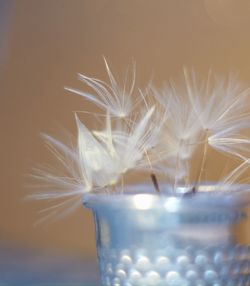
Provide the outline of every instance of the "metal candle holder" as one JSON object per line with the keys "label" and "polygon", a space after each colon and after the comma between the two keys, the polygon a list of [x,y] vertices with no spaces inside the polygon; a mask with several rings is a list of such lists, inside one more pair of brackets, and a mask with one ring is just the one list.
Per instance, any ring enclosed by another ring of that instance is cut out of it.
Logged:
{"label": "metal candle holder", "polygon": [[157,285],[176,286],[245,286],[250,285],[250,246],[240,241],[236,235],[235,228],[241,224],[247,217],[246,209],[249,202],[249,193],[244,186],[232,186],[229,191],[216,192],[216,186],[201,186],[195,195],[183,195],[187,190],[181,188],[174,194],[166,191],[159,195],[147,192],[147,186],[134,186],[131,191],[121,194],[88,194],[84,196],[84,205],[92,210],[95,218],[97,251],[102,283],[107,286]]}

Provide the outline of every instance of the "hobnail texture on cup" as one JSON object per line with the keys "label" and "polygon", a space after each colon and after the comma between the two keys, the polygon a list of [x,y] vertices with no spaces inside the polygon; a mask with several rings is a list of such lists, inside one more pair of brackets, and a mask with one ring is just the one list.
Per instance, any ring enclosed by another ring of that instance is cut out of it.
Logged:
{"label": "hobnail texture on cup", "polygon": [[238,240],[234,230],[239,225],[246,219],[246,207],[248,202],[249,194],[239,192],[236,196],[234,192],[226,194],[205,194],[199,195],[194,198],[177,196],[142,194],[107,195],[103,194],[89,195],[84,199],[84,204],[92,210],[95,218],[96,228],[97,251],[102,283],[106,286],[140,286],[144,285],[181,286],[245,286],[250,285],[250,246]]}

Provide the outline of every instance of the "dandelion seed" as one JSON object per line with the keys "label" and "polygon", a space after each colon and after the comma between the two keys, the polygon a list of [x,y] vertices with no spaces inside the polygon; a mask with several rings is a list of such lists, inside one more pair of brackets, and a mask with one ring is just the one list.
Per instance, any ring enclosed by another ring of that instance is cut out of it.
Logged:
{"label": "dandelion seed", "polygon": [[[69,87],[64,88],[69,91],[77,94],[92,102],[102,109],[106,112],[107,111],[112,115],[119,118],[123,118],[128,116],[133,110],[135,106],[132,100],[132,95],[134,94],[135,84],[135,63],[132,67],[131,72],[127,71],[125,79],[122,87],[117,82],[111,71],[105,58],[104,59],[106,68],[110,81],[110,85],[100,80],[83,75],[79,73],[79,79],[87,85],[92,88],[96,95],[94,95]],[[129,73],[131,73],[131,80],[129,80]]]}
{"label": "dandelion seed", "polygon": [[62,209],[66,208],[67,212],[72,210],[79,205],[80,198],[87,192],[96,192],[105,189],[107,193],[123,191],[126,187],[124,182],[131,171],[147,171],[152,180],[155,190],[160,191],[161,187],[156,179],[158,175],[165,175],[167,184],[173,184],[173,191],[177,190],[179,186],[190,186],[192,190],[189,194],[195,194],[202,182],[209,166],[208,159],[210,152],[228,154],[242,163],[223,178],[216,186],[223,191],[225,185],[229,186],[237,181],[249,167],[250,161],[250,139],[248,134],[250,114],[249,105],[250,88],[244,89],[231,76],[227,79],[218,79],[209,72],[207,80],[199,82],[194,72],[184,69],[184,85],[180,86],[171,80],[163,89],[157,90],[152,84],[145,90],[140,89],[135,93],[135,66],[130,70],[128,69],[123,84],[119,85],[104,58],[109,80],[109,84],[94,78],[79,75],[80,80],[93,89],[94,95],[70,88],[66,89],[82,96],[96,105],[106,113],[97,116],[100,127],[96,130],[90,130],[76,115],[77,135],[77,143],[73,145],[67,145],[48,135],[43,134],[46,143],[63,170],[61,174],[50,168],[39,168],[34,170],[34,178],[43,183],[44,192],[35,193],[32,198],[51,201],[60,200],[57,204],[42,211],[48,217],[60,213]]}
{"label": "dandelion seed", "polygon": [[108,149],[103,146],[76,116],[76,120],[78,129],[78,141],[79,163],[82,167],[82,171],[92,176],[93,184],[97,186],[102,187],[115,184],[117,181],[119,176],[119,172],[118,167],[115,160],[113,160],[110,154]]}
{"label": "dandelion seed", "polygon": [[[247,138],[240,134],[238,126],[237,125],[232,127],[231,126],[224,130],[213,135],[208,138],[208,142],[210,146],[211,146],[218,151],[221,152],[227,153],[235,157],[239,157],[241,159],[245,160],[245,159],[250,157],[250,139]],[[242,127],[242,123],[241,126],[239,127]]]}
{"label": "dandelion seed", "polygon": [[250,165],[250,159],[247,159],[237,167],[224,178],[220,184],[221,185],[232,185],[249,167]]}
{"label": "dandelion seed", "polygon": [[55,171],[47,166],[47,168],[43,167],[33,169],[33,173],[32,178],[40,182],[40,185],[36,186],[37,191],[28,197],[28,199],[45,200],[53,201],[64,200],[60,203],[56,203],[53,208],[51,207],[47,209],[47,214],[37,222],[40,223],[50,218],[54,217],[58,214],[60,218],[73,211],[81,204],[81,198],[83,194],[92,190],[92,183],[91,178],[87,173],[82,173],[79,164],[79,156],[75,149],[62,143],[58,140],[48,135],[44,134],[42,136],[58,162],[60,163],[62,171],[60,175],[59,170]]}
{"label": "dandelion seed", "polygon": [[164,173],[173,174],[172,178],[174,182],[174,189],[176,189],[179,181],[188,176],[188,170],[187,166],[190,159],[199,141],[201,127],[194,113],[193,108],[185,98],[179,96],[181,95],[178,91],[173,82],[171,84],[159,92],[154,88],[153,93],[156,99],[160,104],[166,114],[165,122],[161,134],[157,150],[158,151],[163,154],[163,161],[161,169],[164,169],[164,164],[166,172]]}
{"label": "dandelion seed", "polygon": [[[215,80],[212,83],[212,77],[210,72],[206,83],[197,84],[194,72],[189,73],[185,68],[184,73],[187,90],[187,94],[194,111],[196,113],[197,119],[200,123],[203,130],[204,146],[203,157],[198,182],[201,180],[206,160],[207,145],[209,145],[217,150],[223,151],[235,156],[242,158],[245,156],[240,152],[243,151],[242,144],[237,146],[232,142],[236,143],[236,140],[229,136],[234,137],[238,133],[245,128],[249,118],[249,105],[247,104],[250,94],[250,88],[244,89],[231,77],[226,81],[225,79]],[[227,132],[228,138],[224,137]],[[243,144],[247,144],[245,140]]]}
{"label": "dandelion seed", "polygon": [[36,178],[46,183],[46,187],[51,187],[49,192],[35,194],[34,197],[41,200],[48,199],[65,199],[70,201],[69,197],[81,196],[86,192],[93,191],[100,188],[109,187],[113,189],[115,184],[117,184],[119,180],[123,181],[123,177],[126,172],[131,169],[141,168],[145,163],[144,153],[151,147],[155,139],[153,130],[149,123],[154,111],[153,106],[142,118],[133,124],[133,128],[127,132],[124,130],[112,130],[111,118],[108,113],[106,119],[106,128],[102,132],[102,137],[97,136],[103,140],[98,140],[95,136],[76,116],[76,120],[78,131],[78,143],[74,150],[59,141],[47,135],[43,135],[53,148],[53,152],[60,163],[69,176],[58,176],[54,175],[49,172],[40,170],[36,176]]}
{"label": "dandelion seed", "polygon": [[[112,154],[116,154],[113,160],[118,160],[119,169],[121,173],[125,173],[128,170],[135,168],[139,168],[144,166],[148,164],[144,154],[153,147],[156,142],[158,131],[159,126],[157,127],[150,122],[154,111],[154,107],[153,107],[145,113],[145,115],[135,121],[131,122],[128,126],[120,126],[113,130],[112,131],[112,150]],[[106,129],[100,133],[96,133],[99,138],[101,136],[103,141],[106,142],[105,145],[109,145],[107,142],[111,140],[108,139],[109,135],[104,133]]]}
{"label": "dandelion seed", "polygon": [[234,127],[235,123],[240,129],[241,124],[245,124],[250,113],[246,111],[250,108],[247,103],[250,95],[250,88],[243,89],[240,84],[230,77],[228,80],[224,79],[216,80],[212,83],[211,74],[206,84],[202,83],[198,85],[194,72],[189,73],[185,68],[184,73],[187,89],[187,94],[195,112],[198,120],[199,120],[204,130],[208,130],[213,134],[226,128],[230,125]]}

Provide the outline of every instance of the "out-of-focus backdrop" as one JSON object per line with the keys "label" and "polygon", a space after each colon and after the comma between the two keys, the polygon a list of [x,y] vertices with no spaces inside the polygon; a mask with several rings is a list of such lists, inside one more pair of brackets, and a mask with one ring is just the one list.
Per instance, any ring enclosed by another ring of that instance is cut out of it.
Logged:
{"label": "out-of-focus backdrop", "polygon": [[0,246],[13,252],[13,249],[28,249],[36,253],[57,253],[69,257],[93,258],[95,254],[95,243],[93,223],[90,212],[82,208],[70,216],[56,222],[34,226],[40,216],[38,212],[45,207],[45,204],[25,201],[24,198],[30,190],[27,187],[27,176],[35,164],[50,162],[51,156],[39,136],[40,131],[58,135],[62,127],[74,133],[75,129],[73,110],[92,110],[93,106],[76,95],[70,95],[62,89],[66,85],[85,89],[83,85],[76,80],[78,72],[103,79],[107,79],[102,56],[107,58],[114,72],[121,76],[130,62],[135,59],[137,66],[137,79],[139,87],[145,85],[152,77],[156,83],[179,75],[183,66],[193,67],[202,74],[211,68],[220,73],[239,72],[239,78],[250,84],[250,2],[246,0],[158,0],[154,1],[136,0],[121,1],[113,0],[45,0],[41,1],[27,0],[0,0],[0,84],[1,164],[0,168],[1,180],[0,219]]}

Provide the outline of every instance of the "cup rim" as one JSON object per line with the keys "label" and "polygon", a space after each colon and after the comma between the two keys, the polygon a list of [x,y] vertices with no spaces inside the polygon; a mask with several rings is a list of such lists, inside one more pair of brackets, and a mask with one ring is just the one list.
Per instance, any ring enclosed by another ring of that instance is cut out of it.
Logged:
{"label": "cup rim", "polygon": [[221,208],[230,210],[245,207],[250,203],[250,185],[244,184],[236,184],[228,186],[220,186],[220,190],[218,192],[218,184],[210,183],[199,186],[199,191],[194,194],[190,193],[190,188],[179,187],[179,191],[175,193],[171,192],[168,185],[165,186],[165,191],[162,193],[152,193],[152,187],[144,184],[138,184],[126,186],[126,191],[122,193],[121,192],[115,193],[109,193],[104,189],[97,192],[92,192],[84,194],[82,200],[85,207],[92,209],[133,209],[137,210],[164,209],[170,212],[175,212],[196,211],[197,209],[206,211],[210,211]]}

